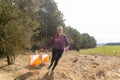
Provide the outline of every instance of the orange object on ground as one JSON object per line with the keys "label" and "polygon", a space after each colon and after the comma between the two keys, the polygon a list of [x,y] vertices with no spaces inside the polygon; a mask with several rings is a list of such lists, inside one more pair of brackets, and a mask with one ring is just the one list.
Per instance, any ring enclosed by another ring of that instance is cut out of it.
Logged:
{"label": "orange object on ground", "polygon": [[47,54],[43,54],[42,56],[42,60],[43,64],[44,62],[48,62],[49,60],[49,55]]}
{"label": "orange object on ground", "polygon": [[38,55],[30,55],[30,66],[33,66],[40,65],[40,56]]}

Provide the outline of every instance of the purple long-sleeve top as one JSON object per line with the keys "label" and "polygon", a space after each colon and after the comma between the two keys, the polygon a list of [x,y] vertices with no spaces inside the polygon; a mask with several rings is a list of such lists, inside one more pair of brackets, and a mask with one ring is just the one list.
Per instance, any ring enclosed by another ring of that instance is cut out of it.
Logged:
{"label": "purple long-sleeve top", "polygon": [[70,47],[70,43],[66,35],[64,34],[60,35],[60,36],[57,34],[56,33],[44,47],[44,49],[47,49],[48,47],[53,45],[53,47],[57,49],[61,49],[64,50],[64,47],[69,48]]}

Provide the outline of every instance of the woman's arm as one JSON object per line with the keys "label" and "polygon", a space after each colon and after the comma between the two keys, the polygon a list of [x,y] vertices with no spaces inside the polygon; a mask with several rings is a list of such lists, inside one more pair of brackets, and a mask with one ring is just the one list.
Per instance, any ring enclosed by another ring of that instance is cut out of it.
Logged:
{"label": "woman's arm", "polygon": [[54,43],[54,40],[55,36],[53,36],[43,48],[45,51],[50,45],[51,47]]}
{"label": "woman's arm", "polygon": [[69,49],[70,47],[70,42],[66,35],[65,36],[65,43],[66,49]]}

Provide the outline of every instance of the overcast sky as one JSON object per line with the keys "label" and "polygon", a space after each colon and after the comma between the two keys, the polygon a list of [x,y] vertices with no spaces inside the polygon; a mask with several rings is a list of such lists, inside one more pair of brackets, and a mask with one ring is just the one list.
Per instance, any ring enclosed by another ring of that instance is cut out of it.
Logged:
{"label": "overcast sky", "polygon": [[98,43],[115,42],[120,42],[120,0],[55,0],[59,9],[64,15],[64,19],[66,19],[65,23],[68,27],[70,25],[72,27],[76,29],[81,33],[87,33],[92,36],[96,39]]}

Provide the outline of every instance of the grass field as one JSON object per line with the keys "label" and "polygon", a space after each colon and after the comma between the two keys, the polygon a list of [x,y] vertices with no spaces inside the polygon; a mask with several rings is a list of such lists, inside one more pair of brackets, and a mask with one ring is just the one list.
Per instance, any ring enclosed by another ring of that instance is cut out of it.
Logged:
{"label": "grass field", "polygon": [[[120,46],[97,46],[96,48],[88,49],[84,49],[80,50],[80,53],[85,54],[98,54],[111,55],[115,55],[120,56]],[[117,52],[114,52],[115,51]]]}

